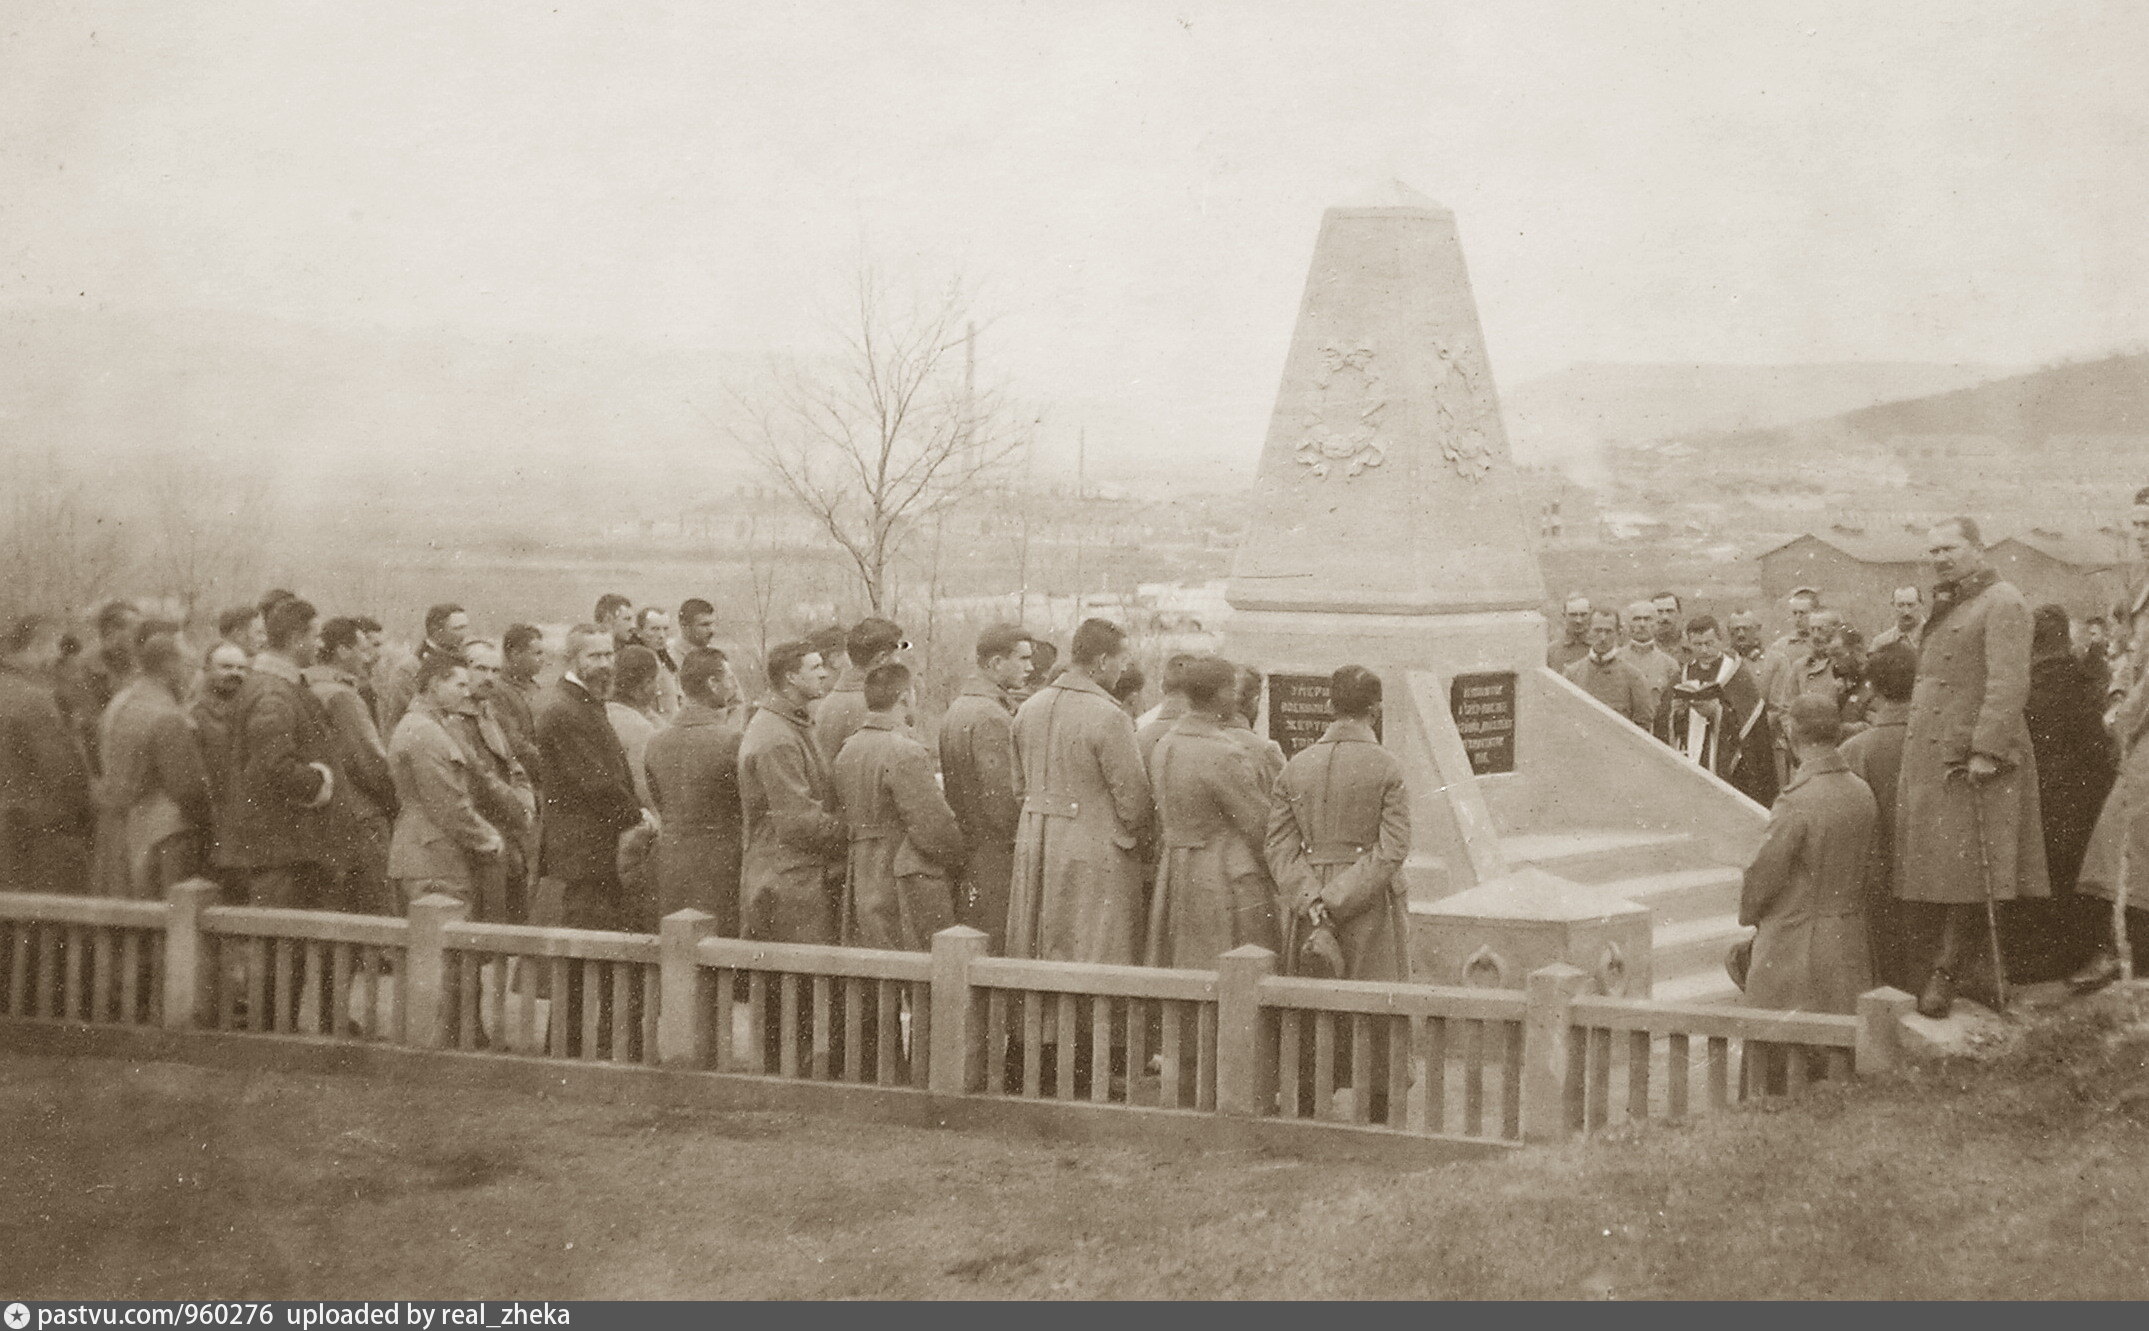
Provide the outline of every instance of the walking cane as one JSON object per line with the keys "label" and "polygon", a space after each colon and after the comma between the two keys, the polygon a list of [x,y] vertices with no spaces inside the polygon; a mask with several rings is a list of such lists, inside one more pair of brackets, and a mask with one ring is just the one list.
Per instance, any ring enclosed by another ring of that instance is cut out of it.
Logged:
{"label": "walking cane", "polygon": [[1965,767],[1950,768],[1950,774],[1961,774],[1968,788],[1972,804],[1974,830],[1978,843],[1982,884],[1998,1004],[2003,1014],[2008,1004],[2007,986],[1998,931],[1997,906],[1984,823],[1980,786]]}
{"label": "walking cane", "polygon": [[2122,983],[2131,983],[2134,977],[2133,959],[2127,924],[2127,912],[2130,890],[2130,861],[2128,849],[2131,838],[2131,812],[2126,787],[2122,784],[2120,796],[2120,840],[2116,888],[2112,908],[2112,933]]}

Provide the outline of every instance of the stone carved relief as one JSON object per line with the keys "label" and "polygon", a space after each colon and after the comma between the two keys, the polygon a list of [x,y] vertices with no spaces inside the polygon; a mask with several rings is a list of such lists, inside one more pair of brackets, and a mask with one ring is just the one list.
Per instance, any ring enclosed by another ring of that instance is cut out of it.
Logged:
{"label": "stone carved relief", "polygon": [[1599,957],[1593,974],[1603,993],[1612,997],[1624,996],[1627,988],[1628,968],[1623,951],[1616,942],[1607,942]]}
{"label": "stone carved relief", "polygon": [[1464,481],[1481,481],[1492,468],[1493,456],[1485,419],[1491,396],[1480,363],[1464,349],[1443,341],[1434,343],[1438,377],[1431,397],[1437,416],[1443,456]]}
{"label": "stone carved relief", "polygon": [[1313,378],[1314,399],[1304,415],[1305,436],[1295,455],[1316,479],[1323,479],[1339,467],[1347,480],[1385,462],[1386,449],[1379,437],[1380,417],[1387,407],[1386,388],[1374,363],[1375,355],[1371,347],[1362,344],[1346,346],[1326,345],[1319,348],[1320,365]]}
{"label": "stone carved relief", "polygon": [[1508,988],[1509,963],[1488,945],[1480,945],[1465,961],[1461,969],[1461,983],[1467,987]]}

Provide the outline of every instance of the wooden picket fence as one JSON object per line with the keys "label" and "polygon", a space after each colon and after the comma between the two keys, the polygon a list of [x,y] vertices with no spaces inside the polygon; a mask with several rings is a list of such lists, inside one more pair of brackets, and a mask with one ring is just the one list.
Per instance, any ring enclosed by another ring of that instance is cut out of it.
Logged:
{"label": "wooden picket fence", "polygon": [[946,929],[926,953],[769,943],[714,936],[709,916],[683,910],[652,936],[468,922],[463,903],[441,895],[416,902],[405,919],[217,905],[213,884],[181,883],[164,902],[0,893],[0,1020],[190,1030],[691,1071],[894,1092],[1112,1109],[1280,1120],[1476,1142],[1550,1141],[1623,1123],[1723,1112],[1741,1102],[1892,1066],[1907,995],[1876,990],[1853,1017],[1675,1005],[1584,995],[1582,973],[1562,965],[1533,972],[1524,991],[1306,979],[1275,975],[1275,956],[1256,947],[1225,954],[1214,972],[992,958],[976,930]]}

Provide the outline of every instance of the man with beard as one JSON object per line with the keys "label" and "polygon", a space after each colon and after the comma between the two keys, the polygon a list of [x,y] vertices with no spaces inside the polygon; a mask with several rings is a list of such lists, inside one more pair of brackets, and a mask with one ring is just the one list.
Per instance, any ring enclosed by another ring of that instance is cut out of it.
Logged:
{"label": "man with beard", "polygon": [[78,738],[55,702],[52,678],[59,656],[60,626],[43,615],[29,614],[0,621],[0,883],[6,890],[77,894],[86,888],[94,813],[89,780]]}
{"label": "man with beard", "polygon": [[396,810],[396,794],[386,749],[359,689],[375,661],[360,620],[338,617],[322,625],[320,659],[303,673],[307,683],[334,724],[340,744],[338,768],[343,777],[329,807],[332,885],[329,898],[338,908],[361,914],[400,914],[402,902],[389,891],[387,863]]}
{"label": "man with beard", "polygon": [[[1929,1018],[1948,1015],[1961,973],[1988,969],[1993,947],[1986,928],[1989,904],[2049,895],[2041,822],[2036,761],[2025,717],[2033,637],[2031,611],[2023,595],[1991,568],[1975,520],[1959,516],[1932,527],[1926,540],[1936,580],[1932,615],[1925,627],[1907,731],[1898,795],[1896,890],[1901,899],[1941,907],[1940,942],[1917,1006]],[[1997,1004],[2003,976],[1991,975],[1978,987]]]}
{"label": "man with beard", "polygon": [[1730,613],[1724,627],[1730,649],[1757,669],[1764,657],[1766,649],[1760,617],[1750,610],[1740,609]]}
{"label": "man with beard", "polygon": [[475,919],[520,924],[529,917],[524,889],[536,825],[536,795],[520,755],[506,726],[501,722],[497,705],[501,695],[513,692],[502,680],[502,655],[499,647],[486,639],[466,642],[462,655],[469,671],[468,693],[445,714],[447,726],[470,759],[472,793],[479,813],[502,836],[503,848],[498,857],[475,863],[473,875]]}
{"label": "man with beard", "polygon": [[715,608],[708,600],[696,597],[683,601],[678,609],[676,623],[678,637],[669,646],[669,655],[683,671],[686,654],[697,649],[713,649],[716,626]]}
{"label": "man with beard", "polygon": [[251,653],[229,641],[218,641],[205,655],[199,688],[187,711],[194,725],[217,810],[221,811],[223,796],[229,781],[231,707],[249,672]]}
{"label": "man with beard", "polygon": [[566,669],[535,711],[539,761],[544,774],[540,890],[532,922],[576,928],[616,930],[622,926],[617,856],[619,838],[646,817],[635,792],[627,758],[607,715],[605,703],[612,684],[615,644],[609,630],[585,623],[569,630],[565,649]]}
{"label": "man with beard", "polygon": [[1765,808],[1773,804],[1778,791],[1773,742],[1751,666],[1743,656],[1725,651],[1716,619],[1699,614],[1686,625],[1688,663],[1667,695],[1666,736],[1673,747]]}
{"label": "man with beard", "polygon": [[323,904],[324,857],[329,849],[329,805],[338,784],[335,766],[339,745],[335,724],[304,681],[302,671],[316,661],[319,642],[315,608],[295,597],[275,603],[265,616],[267,643],[232,703],[230,772],[219,826],[218,863],[235,873],[249,905],[313,908]]}
{"label": "man with beard", "polygon": [[424,638],[415,657],[404,658],[391,667],[380,689],[378,727],[379,733],[391,735],[417,691],[416,677],[420,664],[429,657],[437,655],[458,659],[469,630],[469,616],[459,604],[445,603],[429,607],[424,620]]}
{"label": "man with beard", "polygon": [[849,833],[838,813],[827,765],[815,740],[809,708],[828,693],[829,674],[820,657],[805,641],[778,644],[768,652],[769,696],[746,723],[739,754],[739,781],[742,819],[741,918],[744,938],[834,945],[838,940],[838,895],[849,847]]}

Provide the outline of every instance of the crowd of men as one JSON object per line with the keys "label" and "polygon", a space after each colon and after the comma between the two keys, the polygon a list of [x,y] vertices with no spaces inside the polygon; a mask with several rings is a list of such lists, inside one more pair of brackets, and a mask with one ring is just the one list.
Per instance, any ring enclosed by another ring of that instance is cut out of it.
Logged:
{"label": "crowd of men", "polygon": [[464,606],[432,606],[414,652],[391,651],[373,618],[322,615],[307,599],[281,589],[223,615],[206,650],[123,600],[99,608],[79,649],[49,617],[21,614],[0,625],[0,881],[22,890],[155,898],[183,879],[209,878],[228,902],[391,915],[436,892],[466,901],[475,920],[647,932],[682,908],[706,912],[718,933],[761,940],[921,950],[948,925],[973,925],[1010,956],[1203,967],[1239,944],[1262,943],[1307,969],[1360,978],[1405,978],[1401,868],[1410,837],[1399,765],[1376,741],[1381,680],[1355,665],[1334,674],[1335,723],[1293,761],[1252,729],[1264,682],[1258,672],[1209,655],[1172,658],[1157,707],[1138,717],[1143,682],[1122,629],[1097,618],[1078,626],[1065,652],[1012,624],[990,628],[975,640],[975,666],[932,736],[920,733],[903,629],[879,616],[770,648],[750,703],[701,598],[667,613],[607,594],[552,659],[537,627],[514,623],[497,639],[475,637]]}
{"label": "crowd of men", "polygon": [[[1790,631],[1765,646],[1759,618],[1747,610],[1681,620],[1681,600],[1669,592],[1615,611],[1572,597],[1546,663],[1614,710],[1773,810],[1767,838],[1746,874],[1740,921],[1758,930],[1727,962],[1754,1006],[1849,1012],[1862,991],[1882,982],[1917,994],[1921,1013],[1946,1016],[1959,992],[2004,1005],[2008,980],[2066,977],[2077,990],[2095,990],[2118,976],[2125,918],[2106,903],[2128,900],[2126,843],[2146,832],[2119,770],[2149,723],[2138,629],[2149,587],[2106,617],[2075,624],[2062,605],[2032,606],[1991,568],[1974,518],[1945,521],[1927,534],[1934,587],[1896,589],[1892,622],[1869,639],[1810,587],[1789,596]],[[2136,496],[2133,524],[2142,555],[2149,559],[2149,489]]]}

